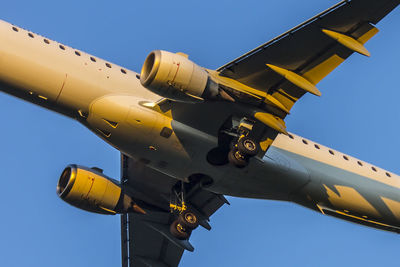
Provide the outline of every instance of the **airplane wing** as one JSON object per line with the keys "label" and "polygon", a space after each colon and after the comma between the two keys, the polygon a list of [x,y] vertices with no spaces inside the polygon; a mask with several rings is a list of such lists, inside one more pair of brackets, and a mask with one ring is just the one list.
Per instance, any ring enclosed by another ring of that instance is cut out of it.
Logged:
{"label": "airplane wing", "polygon": [[[315,85],[343,62],[354,52],[369,56],[364,44],[378,32],[374,25],[378,22],[399,4],[400,0],[346,0],[339,3],[298,26],[217,69],[220,76],[231,78],[259,92],[263,92],[273,97],[274,102],[281,106],[283,104],[284,110],[289,111],[297,100],[307,92],[317,95],[321,95]],[[285,117],[287,112],[280,116]]]}
{"label": "airplane wing", "polygon": [[[264,99],[267,105],[275,105],[282,112],[272,112],[282,120],[297,100],[307,92],[320,95],[316,85],[354,52],[368,56],[370,54],[363,45],[379,31],[373,26],[398,5],[400,0],[345,0],[311,19],[267,43],[262,45],[218,69],[215,73],[209,74],[220,76],[218,80],[226,87],[238,88],[248,96]],[[122,181],[124,188],[139,206],[143,207],[148,212],[146,216],[134,214],[122,215],[121,219],[122,247],[122,266],[177,266],[185,249],[193,252],[193,246],[187,241],[178,240],[170,234],[169,225],[174,219],[169,210],[169,200],[177,180],[147,167],[145,161],[134,160],[122,155]],[[210,230],[209,217],[228,201],[222,196],[208,191],[201,187],[190,188],[186,201],[202,216],[200,225]],[[277,126],[264,112],[263,117],[256,118],[268,125]],[[184,113],[194,115],[186,109]],[[272,129],[282,129],[281,125]],[[175,106],[179,107],[179,102]]]}
{"label": "airplane wing", "polygon": [[[146,162],[132,159],[124,155],[121,155],[121,181],[124,185],[124,189],[134,198],[135,202],[141,205],[146,211],[147,215],[129,214],[121,215],[121,236],[122,258],[122,267],[160,266],[171,267],[178,266],[184,250],[193,251],[193,246],[186,240],[179,240],[172,236],[169,229],[170,224],[174,220],[174,216],[170,211],[169,205],[170,195],[177,180],[150,168],[146,167]],[[200,215],[200,225],[210,231],[209,217],[223,205],[229,203],[223,196],[204,190],[198,183],[198,186],[188,189],[186,197],[187,204]]]}

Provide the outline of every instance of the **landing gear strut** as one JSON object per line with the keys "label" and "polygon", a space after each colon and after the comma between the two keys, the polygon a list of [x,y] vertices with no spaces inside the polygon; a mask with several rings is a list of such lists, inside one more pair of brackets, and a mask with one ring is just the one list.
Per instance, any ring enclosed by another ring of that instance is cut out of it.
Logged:
{"label": "landing gear strut", "polygon": [[170,231],[173,236],[181,240],[189,239],[192,230],[196,229],[199,225],[199,219],[195,212],[188,208],[185,202],[185,190],[183,182],[179,182],[173,189],[170,205],[171,213],[174,213],[176,215],[176,219],[172,223],[170,227]]}

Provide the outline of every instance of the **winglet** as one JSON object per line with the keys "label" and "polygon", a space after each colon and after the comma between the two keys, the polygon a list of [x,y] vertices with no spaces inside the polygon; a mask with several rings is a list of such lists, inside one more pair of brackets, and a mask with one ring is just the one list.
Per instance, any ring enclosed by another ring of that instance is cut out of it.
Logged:
{"label": "winglet", "polygon": [[323,34],[324,33],[344,46],[353,51],[363,55],[369,57],[371,56],[370,52],[364,47],[364,45],[352,37],[344,34],[329,30],[325,29],[322,29]]}
{"label": "winglet", "polygon": [[317,96],[321,96],[321,92],[316,88],[314,84],[313,84],[305,78],[300,75],[293,72],[289,70],[270,64],[265,64],[275,72],[282,76],[289,81],[300,88],[308,92]]}

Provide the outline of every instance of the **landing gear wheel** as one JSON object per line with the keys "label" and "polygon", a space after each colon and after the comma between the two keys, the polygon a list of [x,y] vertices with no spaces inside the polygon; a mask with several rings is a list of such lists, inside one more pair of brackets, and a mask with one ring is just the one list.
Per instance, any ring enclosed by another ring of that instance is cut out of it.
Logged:
{"label": "landing gear wheel", "polygon": [[180,224],[178,220],[176,220],[171,224],[170,229],[170,231],[172,235],[178,239],[182,240],[186,240],[189,239],[191,231],[192,230],[186,229],[185,228],[185,227]]}
{"label": "landing gear wheel", "polygon": [[178,223],[180,224],[186,229],[194,230],[195,229],[199,226],[199,222],[198,217],[195,213],[189,210],[185,210],[179,215],[178,219]]}
{"label": "landing gear wheel", "polygon": [[251,138],[247,137],[244,137],[239,139],[237,146],[238,151],[242,154],[252,157],[257,155],[260,149],[258,143]]}
{"label": "landing gear wheel", "polygon": [[228,154],[228,156],[229,162],[236,166],[240,168],[247,166],[248,162],[245,156],[242,154],[236,149],[232,149]]}

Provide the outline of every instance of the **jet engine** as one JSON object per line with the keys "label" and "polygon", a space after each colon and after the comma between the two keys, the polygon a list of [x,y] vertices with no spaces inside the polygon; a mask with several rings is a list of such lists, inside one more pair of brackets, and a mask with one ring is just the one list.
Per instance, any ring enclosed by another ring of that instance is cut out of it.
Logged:
{"label": "jet engine", "polygon": [[199,102],[205,99],[210,99],[215,98],[218,94],[218,84],[211,79],[207,71],[190,60],[188,59],[187,55],[180,53],[175,54],[170,52],[159,50],[155,50],[148,55],[143,65],[141,72],[140,81],[143,86],[153,92],[163,97],[173,100],[183,102]]}
{"label": "jet engine", "polygon": [[70,165],[65,168],[60,177],[57,186],[57,193],[60,198],[70,204],[78,208],[95,213],[106,214],[110,214],[134,212],[145,214],[145,211],[133,202],[132,198],[125,193],[118,182],[104,175],[100,169],[92,168],[92,169],[76,165]]}

